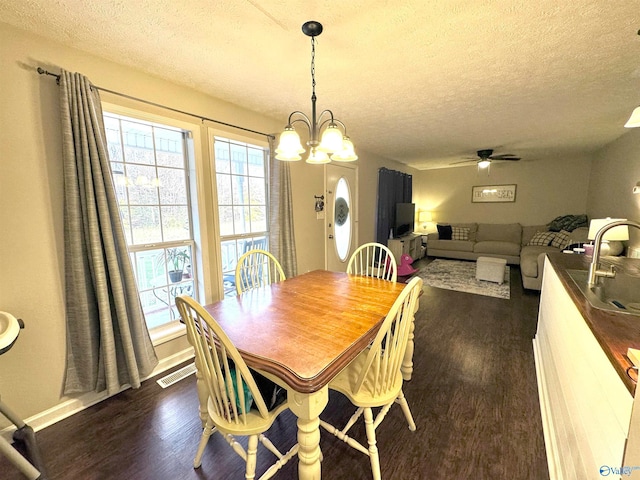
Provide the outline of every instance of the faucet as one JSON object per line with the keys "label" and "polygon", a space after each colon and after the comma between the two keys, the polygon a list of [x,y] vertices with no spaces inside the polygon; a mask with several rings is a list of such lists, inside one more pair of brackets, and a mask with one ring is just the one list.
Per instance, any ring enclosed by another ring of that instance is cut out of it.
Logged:
{"label": "faucet", "polygon": [[601,246],[601,242],[604,235],[608,230],[617,226],[631,226],[640,230],[640,223],[626,220],[620,220],[607,224],[596,233],[594,241],[594,247],[592,259],[588,273],[587,284],[590,288],[596,285],[597,277],[606,277],[610,278],[615,277],[616,273],[612,266],[610,270],[599,270],[598,268]]}

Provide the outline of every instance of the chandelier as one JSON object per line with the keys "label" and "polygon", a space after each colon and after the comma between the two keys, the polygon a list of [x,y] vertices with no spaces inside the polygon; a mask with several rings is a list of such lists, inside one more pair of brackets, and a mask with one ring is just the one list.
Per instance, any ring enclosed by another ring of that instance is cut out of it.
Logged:
{"label": "chandelier", "polygon": [[302,159],[301,154],[306,151],[300,142],[300,137],[295,129],[293,124],[300,123],[305,124],[309,132],[309,139],[307,143],[310,149],[309,155],[305,162],[313,164],[324,164],[333,161],[350,162],[358,159],[353,144],[347,134],[345,124],[334,117],[331,110],[324,110],[316,117],[315,68],[315,37],[322,33],[324,27],[317,21],[308,21],[302,25],[302,32],[311,38],[311,57],[312,101],[311,119],[301,111],[294,111],[289,116],[288,123],[280,136],[275,158],[284,161],[297,161]]}

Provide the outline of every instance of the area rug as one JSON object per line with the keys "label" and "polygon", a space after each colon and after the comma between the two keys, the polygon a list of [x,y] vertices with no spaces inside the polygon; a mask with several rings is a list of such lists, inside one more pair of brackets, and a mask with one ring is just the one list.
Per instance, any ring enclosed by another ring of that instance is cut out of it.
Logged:
{"label": "area rug", "polygon": [[436,259],[418,272],[418,274],[423,280],[425,285],[445,289],[506,299],[510,299],[510,286],[509,282],[510,272],[509,266],[505,266],[505,282],[501,285],[494,282],[484,281],[475,279],[476,262],[471,261],[467,261]]}

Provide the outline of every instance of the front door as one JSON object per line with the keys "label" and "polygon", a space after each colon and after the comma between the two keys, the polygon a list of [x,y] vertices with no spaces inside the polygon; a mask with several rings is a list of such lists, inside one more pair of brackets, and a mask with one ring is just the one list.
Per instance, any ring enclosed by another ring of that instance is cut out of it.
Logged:
{"label": "front door", "polygon": [[351,254],[357,244],[357,167],[353,165],[342,165],[334,163],[326,165],[325,178],[326,213],[325,218],[325,264],[327,270],[344,272]]}

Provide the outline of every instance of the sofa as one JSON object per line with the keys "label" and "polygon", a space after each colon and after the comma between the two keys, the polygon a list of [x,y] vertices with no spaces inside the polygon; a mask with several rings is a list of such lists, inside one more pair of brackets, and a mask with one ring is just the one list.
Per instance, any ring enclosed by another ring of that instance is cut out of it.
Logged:
{"label": "sofa", "polygon": [[522,238],[522,226],[518,223],[507,224],[469,223],[462,223],[448,225],[438,224],[438,234],[429,234],[427,243],[429,256],[469,260],[475,260],[481,256],[504,258],[508,264],[519,264]]}
{"label": "sofa", "polygon": [[[568,247],[581,245],[587,242],[588,232],[588,227],[578,227],[570,232],[562,230],[559,232],[550,232],[547,225],[540,225],[536,226],[523,226],[522,247],[520,254],[520,265],[523,287],[527,289],[537,290],[541,290],[542,282],[542,273],[545,259],[547,254],[552,253],[557,253]],[[550,239],[550,243],[546,245],[541,244],[545,241],[536,242],[534,237],[543,238],[546,233]]]}
{"label": "sofa", "polygon": [[430,233],[428,237],[428,256],[468,260],[475,260],[481,256],[504,258],[508,264],[520,266],[523,286],[528,289],[541,290],[542,272],[546,254],[561,251],[567,246],[585,243],[587,239],[588,228],[582,227],[576,228],[570,232],[563,230],[558,232],[549,230],[549,225],[523,226],[519,223],[503,224],[471,223],[459,223],[455,224],[439,224],[437,233]]}

